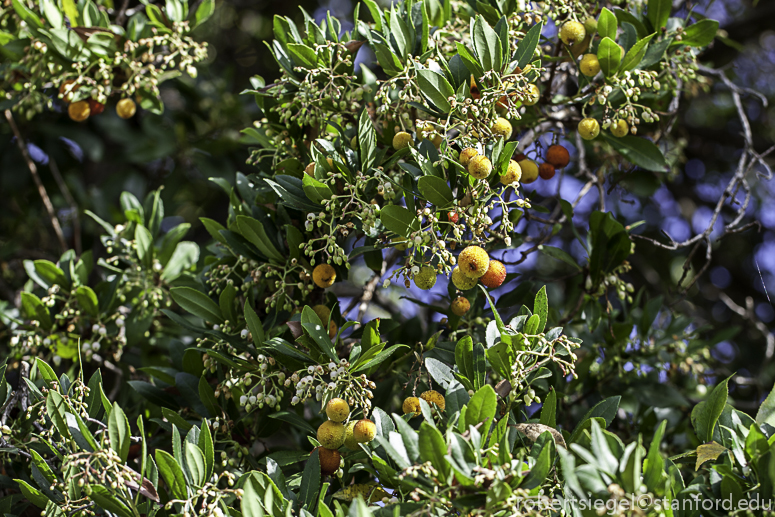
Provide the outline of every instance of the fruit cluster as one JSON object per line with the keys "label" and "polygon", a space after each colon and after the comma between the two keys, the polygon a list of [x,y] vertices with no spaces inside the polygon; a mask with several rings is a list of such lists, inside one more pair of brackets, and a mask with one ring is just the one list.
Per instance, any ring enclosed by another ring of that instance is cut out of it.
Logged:
{"label": "fruit cluster", "polygon": [[421,415],[421,411],[420,398],[433,407],[437,407],[440,412],[444,412],[446,405],[444,396],[440,393],[434,390],[427,390],[421,394],[419,398],[414,396],[407,397],[403,402],[402,407],[403,414],[411,414],[412,417]]}
{"label": "fruit cluster", "polygon": [[[105,104],[92,97],[71,102],[80,86],[76,84],[74,80],[66,80],[59,86],[59,96],[68,106],[68,115],[73,121],[82,122],[86,120],[91,116],[101,114],[105,108]],[[123,119],[128,119],[134,116],[137,108],[135,102],[129,98],[123,98],[118,101],[115,108],[117,115]]]}
{"label": "fruit cluster", "polygon": [[352,451],[359,450],[359,444],[371,442],[376,437],[377,431],[375,423],[368,419],[350,419],[350,408],[347,402],[340,398],[333,398],[325,405],[325,411],[328,419],[320,425],[317,431],[317,440],[320,444],[318,451],[322,475],[332,475],[340,469],[341,463],[341,456],[339,449],[343,446]]}

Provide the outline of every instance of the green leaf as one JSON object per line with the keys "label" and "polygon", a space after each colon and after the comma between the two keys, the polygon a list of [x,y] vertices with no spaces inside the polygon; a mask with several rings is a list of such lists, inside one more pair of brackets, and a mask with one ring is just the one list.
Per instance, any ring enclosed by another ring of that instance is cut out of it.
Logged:
{"label": "green leaf", "polygon": [[42,28],[43,25],[38,15],[26,7],[26,6],[22,0],[12,0],[12,8],[16,11],[17,15],[31,27],[36,28]]}
{"label": "green leaf", "polygon": [[664,156],[658,147],[648,139],[631,135],[618,138],[606,132],[601,132],[601,136],[618,152],[626,159],[630,162],[644,169],[656,172],[665,172],[667,165]]}
{"label": "green leaf", "polygon": [[250,331],[253,342],[256,348],[259,348],[263,343],[265,339],[265,335],[262,323],[252,306],[249,299],[246,299],[244,309],[245,318],[247,322],[248,330]]}
{"label": "green leaf", "polygon": [[452,202],[454,198],[453,193],[451,189],[445,180],[436,176],[423,176],[418,181],[418,188],[425,198],[439,209],[448,207]]}
{"label": "green leaf", "polygon": [[320,463],[318,450],[314,450],[310,455],[303,472],[301,484],[298,497],[299,501],[303,507],[311,508],[316,501],[320,490],[321,476]]}
{"label": "green leaf", "polygon": [[487,358],[494,370],[502,377],[507,379],[511,377],[512,367],[515,361],[516,357],[511,345],[503,341],[501,341],[486,350]]}
{"label": "green leaf", "polygon": [[50,500],[42,492],[28,484],[26,481],[19,479],[13,479],[19,486],[20,490],[27,500],[39,508],[45,509]]}
{"label": "green leaf", "polygon": [[430,462],[433,466],[442,475],[442,479],[446,479],[450,471],[450,467],[449,463],[445,457],[447,454],[447,447],[444,438],[439,430],[435,427],[423,421],[419,430],[419,447],[420,457],[423,462]]}
{"label": "green leaf", "polygon": [[649,449],[643,471],[643,482],[651,492],[655,492],[659,489],[663,488],[663,481],[664,473],[663,460],[660,453],[660,444],[667,425],[667,420],[663,420],[654,435]]}
{"label": "green leaf", "polygon": [[520,69],[524,69],[528,64],[532,62],[534,53],[539,43],[541,33],[543,26],[543,21],[530,28],[518,46],[514,57],[517,61],[517,65]]}
{"label": "green leaf", "polygon": [[184,475],[180,466],[172,455],[161,449],[156,449],[155,454],[155,458],[159,471],[167,486],[171,495],[175,498],[180,499],[187,499],[187,487]]}
{"label": "green leaf", "polygon": [[548,316],[548,300],[546,292],[546,286],[542,286],[535,297],[533,314],[539,316],[538,334],[544,332]]}
{"label": "green leaf", "polygon": [[620,25],[624,23],[629,23],[635,27],[639,38],[644,38],[648,36],[649,32],[644,23],[637,17],[628,11],[618,7],[614,7],[614,12]]}
{"label": "green leaf", "polygon": [[651,39],[656,35],[653,34],[641,39],[630,48],[623,59],[620,67],[620,71],[626,71],[631,70],[641,63],[646,53],[646,48]]}
{"label": "green leaf", "polygon": [[43,280],[48,283],[48,286],[43,286],[46,287],[56,284],[66,288],[70,285],[63,271],[53,263],[47,260],[36,260],[33,262],[35,273]]}
{"label": "green leaf", "polygon": [[[237,216],[237,225],[242,235],[250,242],[265,256],[280,263],[285,263],[285,257],[277,250],[272,242],[269,238],[261,222],[251,217],[245,216]],[[311,178],[309,175],[305,174],[304,178]],[[306,188],[303,192],[307,193]]]}
{"label": "green leaf", "polygon": [[474,375],[473,358],[473,339],[469,336],[465,336],[457,342],[455,349],[455,362],[460,373],[469,380],[473,380]]}
{"label": "green leaf", "polygon": [[89,314],[95,317],[99,315],[99,302],[96,293],[88,286],[82,285],[77,288],[76,293],[76,298],[80,307]]}
{"label": "green leaf", "polygon": [[485,385],[476,392],[471,398],[467,406],[464,423],[466,429],[470,426],[474,426],[484,421],[484,425],[480,427],[480,431],[483,436],[487,436],[491,422],[495,415],[497,410],[497,396],[491,385]]}
{"label": "green leaf", "polygon": [[697,47],[703,47],[709,45],[713,40],[718,32],[719,22],[715,20],[708,19],[704,19],[687,27],[683,33],[681,41],[674,41],[673,45],[683,45]]}
{"label": "green leaf", "polygon": [[539,245],[539,250],[551,257],[558,260],[562,261],[578,270],[582,270],[582,268],[575,259],[569,254],[563,250],[559,248],[545,245]]}
{"label": "green leaf", "polygon": [[593,418],[603,418],[605,422],[605,427],[608,427],[611,423],[617,412],[621,398],[620,396],[616,396],[607,398],[600,402],[590,409],[587,413],[581,420],[574,430],[573,434],[570,441],[575,441],[574,438],[585,422]]}
{"label": "green leaf", "polygon": [[71,26],[79,26],[79,20],[78,11],[75,0],[62,0],[63,9],[65,14],[69,19]]}
{"label": "green leaf", "polygon": [[237,320],[236,312],[234,308],[234,302],[237,292],[233,284],[227,284],[219,296],[219,306],[222,314],[225,319],[234,324]]}
{"label": "green leaf", "polygon": [[175,287],[170,290],[171,298],[186,311],[207,321],[220,324],[224,322],[219,306],[205,294],[197,290],[190,287]]}
{"label": "green leaf", "polygon": [[473,24],[472,33],[473,46],[478,58],[480,64],[485,72],[492,70],[499,70],[502,65],[502,57],[501,44],[498,36],[481,15],[478,14]]}
{"label": "green leaf", "polygon": [[444,113],[449,113],[451,109],[451,105],[448,98],[455,96],[455,91],[444,76],[434,71],[426,69],[422,69],[417,72],[418,84],[422,92],[433,104],[433,105]]}
{"label": "green leaf", "polygon": [[755,422],[760,425],[765,424],[765,423],[775,428],[775,385],[771,390],[758,410],[755,418]]}
{"label": "green leaf", "polygon": [[124,463],[127,459],[131,441],[130,429],[128,419],[118,403],[114,402],[113,407],[108,420],[108,431],[111,448],[116,452]]}
{"label": "green leaf", "polygon": [[71,436],[66,421],[65,414],[67,407],[65,400],[59,392],[51,390],[48,394],[46,402],[46,406],[47,414],[54,424],[55,427],[64,438],[70,438]]}
{"label": "green leaf", "polygon": [[552,467],[555,450],[555,443],[554,438],[549,431],[545,431],[541,436],[545,438],[543,447],[529,473],[524,479],[519,487],[529,490],[538,487],[544,483]]}
{"label": "green leaf", "polygon": [[708,461],[716,461],[720,455],[729,450],[722,445],[714,441],[708,444],[699,445],[696,450],[696,455],[697,457],[695,465],[695,471],[699,471],[702,465]]}
{"label": "green leaf", "polygon": [[330,199],[333,195],[333,191],[325,184],[316,179],[310,175],[305,173],[302,179],[303,188],[305,193],[310,200],[315,203],[320,203],[325,200]]}
{"label": "green leaf", "polygon": [[363,109],[359,120],[358,135],[358,142],[360,153],[361,167],[364,172],[371,168],[376,157],[376,131],[367,109]]}
{"label": "green leaf", "polygon": [[648,0],[647,9],[647,16],[655,31],[658,31],[666,26],[669,17],[672,9],[672,0]]}
{"label": "green leaf", "polygon": [[120,517],[135,517],[135,515],[126,504],[117,498],[107,487],[100,485],[88,485],[91,490],[88,498],[92,500],[100,509],[106,510]]}
{"label": "green leaf", "polygon": [[456,42],[456,45],[458,53],[465,64],[468,71],[476,77],[481,77],[484,72],[481,65],[468,48],[460,42]]}
{"label": "green leaf", "polygon": [[190,269],[196,264],[199,259],[200,250],[198,245],[192,242],[184,241],[177,244],[171,256],[167,262],[160,276],[161,279],[167,282],[171,282],[178,278],[183,272]]}
{"label": "green leaf", "polygon": [[556,391],[552,389],[545,398],[540,415],[540,423],[554,428],[556,427],[556,408],[557,398]]}
{"label": "green leaf", "polygon": [[621,59],[621,48],[612,38],[605,37],[599,44],[597,52],[597,56],[602,70],[607,77],[613,75],[618,69]]}
{"label": "green leaf", "polygon": [[601,12],[598,19],[597,31],[601,38],[608,38],[612,40],[616,40],[618,22],[615,14],[608,9],[604,7]]}
{"label": "green leaf", "polygon": [[138,224],[135,228],[134,238],[135,240],[138,257],[144,264],[149,264],[153,256],[153,238],[149,230],[143,226]]}
{"label": "green leaf", "polygon": [[401,237],[408,237],[410,233],[419,230],[420,224],[415,214],[408,209],[397,205],[389,205],[381,209],[380,215],[380,219],[385,228]]}
{"label": "green leaf", "polygon": [[729,377],[716,386],[708,397],[706,401],[697,405],[692,412],[691,417],[695,432],[700,440],[707,443],[712,441],[715,428],[718,421],[726,405],[728,394],[728,383],[730,378]]}
{"label": "green leaf", "polygon": [[39,321],[41,327],[45,330],[49,330],[52,325],[49,310],[37,296],[31,293],[24,291],[22,291],[20,295],[21,299],[21,307],[23,312],[31,320]]}
{"label": "green leaf", "polygon": [[207,480],[207,468],[204,456],[198,445],[192,443],[187,440],[184,443],[185,451],[186,465],[191,476],[192,484],[197,487],[201,487],[203,483]]}
{"label": "green leaf", "polygon": [[214,12],[215,6],[215,0],[203,0],[198,7],[195,12],[194,21],[192,28],[194,28],[200,25],[210,18]]}
{"label": "green leaf", "polygon": [[317,62],[318,54],[313,49],[306,45],[294,43],[288,43],[287,48],[297,66],[300,66],[304,68],[311,69],[317,68]]}

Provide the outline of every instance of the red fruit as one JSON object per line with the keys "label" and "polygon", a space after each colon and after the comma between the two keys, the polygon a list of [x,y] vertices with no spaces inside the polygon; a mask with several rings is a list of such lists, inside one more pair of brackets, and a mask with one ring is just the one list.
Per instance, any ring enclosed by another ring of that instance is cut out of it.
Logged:
{"label": "red fruit", "polygon": [[448,219],[451,223],[456,224],[457,224],[459,220],[459,216],[457,212],[451,211],[449,212],[448,213]]}
{"label": "red fruit", "polygon": [[521,153],[519,153],[515,155],[514,154],[513,159],[514,161],[519,162],[524,160],[527,158],[525,154]]}
{"label": "red fruit", "polygon": [[569,161],[569,154],[568,150],[564,147],[560,145],[555,145],[550,146],[547,150],[546,155],[546,162],[552,165],[556,168],[562,168],[568,165]]}
{"label": "red fruit", "polygon": [[97,115],[103,112],[106,105],[95,100],[90,98],[88,101],[91,115]]}
{"label": "red fruit", "polygon": [[484,276],[482,276],[479,280],[482,284],[489,288],[497,288],[502,284],[506,276],[506,270],[504,265],[500,261],[494,260],[490,260],[488,269]]}
{"label": "red fruit", "polygon": [[554,177],[555,173],[555,168],[552,164],[548,163],[542,163],[539,167],[539,175],[543,180],[548,180]]}

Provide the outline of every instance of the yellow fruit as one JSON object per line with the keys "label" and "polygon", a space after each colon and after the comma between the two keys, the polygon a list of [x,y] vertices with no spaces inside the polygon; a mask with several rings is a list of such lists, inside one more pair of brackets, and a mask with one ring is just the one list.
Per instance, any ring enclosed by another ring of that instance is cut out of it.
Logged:
{"label": "yellow fruit", "polygon": [[525,159],[519,162],[522,171],[522,175],[521,182],[527,184],[534,182],[538,177],[539,173],[538,166],[534,160]]}
{"label": "yellow fruit", "polygon": [[470,175],[477,179],[486,179],[492,171],[492,164],[487,156],[479,155],[471,159],[468,166],[468,171]]}
{"label": "yellow fruit", "polygon": [[336,450],[332,450],[321,447],[315,448],[318,452],[321,470],[321,474],[326,475],[332,475],[340,468],[341,460],[341,454]]}
{"label": "yellow fruit", "polygon": [[304,172],[309,175],[313,177],[314,177],[315,162],[311,162],[305,167]]}
{"label": "yellow fruit", "polygon": [[419,400],[417,397],[408,397],[403,401],[402,408],[404,414],[408,414],[410,413],[414,416],[420,416],[421,412]]}
{"label": "yellow fruit", "polygon": [[540,91],[537,85],[532,83],[528,85],[527,98],[522,103],[528,106],[531,106],[536,104],[540,98]]}
{"label": "yellow fruit", "polygon": [[325,288],[330,287],[335,281],[336,277],[336,273],[333,267],[327,264],[320,264],[315,267],[313,271],[313,281],[318,287]]}
{"label": "yellow fruit", "polygon": [[468,166],[471,159],[479,154],[476,148],[470,147],[462,150],[459,157],[459,161],[464,167]]}
{"label": "yellow fruit", "polygon": [[629,130],[629,126],[625,120],[620,119],[614,121],[610,127],[610,130],[613,135],[620,138],[628,134]]}
{"label": "yellow fruit", "polygon": [[68,106],[68,115],[73,121],[80,122],[84,121],[89,118],[90,114],[90,109],[88,101],[82,100],[73,103]]}
{"label": "yellow fruit", "polygon": [[520,165],[514,160],[510,160],[507,169],[506,173],[501,176],[500,181],[503,185],[510,185],[520,181],[522,175],[522,171]]}
{"label": "yellow fruit", "polygon": [[566,21],[560,29],[560,39],[567,45],[572,45],[580,42],[586,38],[586,29],[582,24],[577,21]]}
{"label": "yellow fruit", "polygon": [[458,316],[462,316],[467,313],[470,309],[470,304],[469,300],[461,296],[456,298],[451,305],[451,310],[454,314]]}
{"label": "yellow fruit", "polygon": [[354,420],[349,422],[345,428],[345,437],[344,444],[348,449],[353,450],[359,450],[358,442],[354,439],[354,428],[357,422]]}
{"label": "yellow fruit", "polygon": [[464,291],[468,290],[472,288],[478,283],[478,279],[467,277],[458,265],[453,270],[451,275],[451,279],[456,288]]}
{"label": "yellow fruit", "polygon": [[494,260],[490,260],[488,270],[479,280],[484,285],[489,288],[497,288],[502,284],[506,276],[506,270],[504,265],[500,261]]}
{"label": "yellow fruit", "polygon": [[366,443],[372,441],[376,437],[377,431],[375,423],[368,419],[360,419],[355,425],[353,431],[353,438],[359,443]]}
{"label": "yellow fruit", "polygon": [[420,270],[414,277],[415,285],[421,289],[425,290],[429,290],[435,285],[436,281],[436,271],[433,267],[427,266],[423,266]]}
{"label": "yellow fruit", "polygon": [[128,119],[132,117],[136,112],[136,105],[133,100],[128,98],[123,99],[119,100],[116,106],[116,111],[119,117],[124,119]]}
{"label": "yellow fruit", "polygon": [[348,403],[344,400],[340,398],[332,398],[327,404],[325,409],[327,417],[332,421],[340,423],[345,421],[349,415],[350,411]]}
{"label": "yellow fruit", "polygon": [[435,134],[432,138],[432,142],[434,146],[438,149],[441,145],[443,141],[443,137],[439,134]]}
{"label": "yellow fruit", "polygon": [[599,73],[600,69],[600,64],[598,59],[595,54],[585,54],[582,58],[579,66],[580,70],[584,75],[589,77],[593,77]]}
{"label": "yellow fruit", "polygon": [[412,136],[408,133],[404,131],[399,131],[393,138],[392,145],[395,150],[400,150],[409,147],[413,141]]}
{"label": "yellow fruit", "polygon": [[599,124],[597,120],[592,118],[585,118],[579,122],[578,127],[578,131],[581,137],[586,140],[591,140],[597,137],[599,133],[600,128]]}
{"label": "yellow fruit", "polygon": [[505,140],[509,140],[511,138],[513,130],[511,123],[506,119],[500,116],[495,122],[491,128],[492,133],[497,136],[502,136]]}
{"label": "yellow fruit", "polygon": [[328,420],[322,423],[317,431],[317,439],[320,444],[327,449],[337,449],[343,445],[345,437],[345,426],[341,423]]}
{"label": "yellow fruit", "polygon": [[488,269],[490,260],[486,251],[478,246],[467,246],[460,254],[458,258],[458,265],[463,273],[469,277],[474,279],[478,279],[484,275]]}
{"label": "yellow fruit", "polygon": [[442,412],[445,408],[445,397],[438,392],[434,390],[428,390],[420,395],[420,398],[424,400],[429,404],[436,404]]}

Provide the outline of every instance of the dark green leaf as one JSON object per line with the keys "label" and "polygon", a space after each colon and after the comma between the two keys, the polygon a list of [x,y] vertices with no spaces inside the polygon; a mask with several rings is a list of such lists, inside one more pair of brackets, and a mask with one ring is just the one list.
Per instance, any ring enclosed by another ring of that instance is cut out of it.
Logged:
{"label": "dark green leaf", "polygon": [[658,31],[666,26],[669,17],[672,9],[672,0],[648,0],[647,9],[647,14],[648,18],[651,23],[654,30]]}
{"label": "dark green leaf", "polygon": [[418,181],[418,188],[424,197],[435,206],[440,209],[448,207],[452,202],[454,198],[453,193],[451,189],[445,180],[436,176],[423,176]]}
{"label": "dark green leaf", "polygon": [[664,156],[658,147],[648,139],[631,135],[618,138],[606,132],[601,132],[601,134],[612,147],[631,163],[644,169],[656,172],[664,172],[667,167]]}
{"label": "dark green leaf", "polygon": [[455,97],[455,91],[444,76],[432,70],[424,69],[418,71],[417,75],[418,79],[418,84],[422,92],[433,104],[433,105],[444,113],[450,113],[451,107],[448,97]]}
{"label": "dark green leaf", "polygon": [[170,289],[171,298],[186,311],[209,322],[219,323],[223,323],[223,318],[219,306],[205,294],[197,290],[190,287],[178,287]]}

